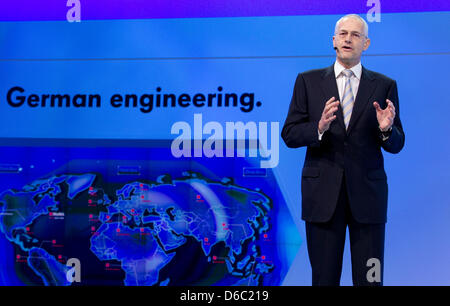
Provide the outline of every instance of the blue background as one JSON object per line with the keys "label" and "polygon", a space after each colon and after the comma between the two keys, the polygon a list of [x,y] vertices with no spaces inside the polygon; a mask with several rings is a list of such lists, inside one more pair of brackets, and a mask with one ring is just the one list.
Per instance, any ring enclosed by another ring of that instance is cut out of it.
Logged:
{"label": "blue background", "polygon": [[[338,15],[312,16],[176,19],[89,21],[74,24],[62,21],[30,22],[0,22],[0,136],[5,147],[18,138],[171,139],[170,129],[173,123],[180,120],[192,122],[194,113],[203,112],[203,121],[269,121],[280,122],[280,130],[286,116],[296,76],[300,71],[332,65],[336,57],[332,48],[332,36]],[[363,54],[362,63],[366,68],[380,72],[398,81],[400,113],[406,136],[405,148],[397,155],[384,154],[389,187],[389,204],[385,254],[385,285],[450,285],[450,230],[449,161],[450,100],[445,89],[449,85],[450,57],[450,38],[444,31],[450,27],[450,12],[404,13],[381,14],[381,22],[369,23],[370,48]],[[196,108],[156,109],[145,115],[137,109],[113,109],[107,102],[112,93],[154,93],[157,86],[170,93],[215,93],[219,85],[227,92],[253,92],[263,106],[245,114],[238,109]],[[32,109],[25,106],[15,109],[6,104],[6,93],[12,86],[21,86],[29,93],[97,93],[102,95],[103,103],[101,109]],[[280,139],[280,163],[273,171],[301,236],[305,238],[304,223],[300,218],[300,175],[306,149],[287,149]],[[288,285],[310,285],[310,272],[306,244],[302,243],[283,284]],[[342,279],[342,285],[351,285],[350,255],[347,238]]]}

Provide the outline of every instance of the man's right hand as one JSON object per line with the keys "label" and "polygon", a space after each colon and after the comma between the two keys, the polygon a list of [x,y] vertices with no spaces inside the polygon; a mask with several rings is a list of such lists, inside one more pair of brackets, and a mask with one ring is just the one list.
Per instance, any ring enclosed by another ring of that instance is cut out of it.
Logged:
{"label": "man's right hand", "polygon": [[319,122],[318,130],[320,134],[322,134],[329,129],[329,127],[332,121],[336,119],[336,115],[333,114],[338,110],[339,103],[340,103],[337,99],[336,101],[334,96],[326,102],[321,118]]}

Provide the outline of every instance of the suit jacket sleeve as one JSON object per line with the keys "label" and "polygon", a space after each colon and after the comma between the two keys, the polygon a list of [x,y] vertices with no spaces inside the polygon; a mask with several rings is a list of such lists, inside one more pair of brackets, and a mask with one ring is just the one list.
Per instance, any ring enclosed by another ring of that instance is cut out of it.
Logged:
{"label": "suit jacket sleeve", "polygon": [[395,116],[391,134],[386,141],[381,141],[381,145],[386,152],[393,153],[399,153],[403,147],[405,140],[405,136],[401,122],[400,117],[399,100],[398,96],[397,85],[394,80],[389,90],[387,98],[394,103],[396,115]]}
{"label": "suit jacket sleeve", "polygon": [[288,147],[295,148],[306,146],[318,147],[320,144],[318,137],[318,121],[311,121],[308,111],[308,103],[305,82],[302,74],[298,74],[295,84],[293,93],[288,112],[282,131],[281,136]]}

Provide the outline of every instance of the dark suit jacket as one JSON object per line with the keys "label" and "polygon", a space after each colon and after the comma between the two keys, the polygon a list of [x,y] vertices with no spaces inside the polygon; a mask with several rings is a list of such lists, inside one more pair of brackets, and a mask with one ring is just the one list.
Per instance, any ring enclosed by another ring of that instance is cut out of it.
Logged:
{"label": "dark suit jacket", "polygon": [[[334,65],[327,68],[312,70],[299,74],[296,80],[292,98],[281,136],[289,148],[307,147],[301,182],[302,200],[302,219],[309,222],[325,222],[331,219],[336,206],[343,177],[345,177],[350,206],[353,216],[359,223],[385,223],[387,218],[387,207],[388,187],[381,148],[390,153],[398,153],[404,146],[405,137],[401,122],[397,86],[395,81],[379,73],[362,68],[362,74],[348,129],[346,132],[341,106],[336,113],[337,117],[331,124],[329,129],[324,133],[321,141],[318,140],[318,126],[326,101],[333,97],[340,100],[334,72]],[[386,106],[386,98],[395,104],[396,114],[390,137],[383,142],[373,102],[377,101],[383,110]]]}

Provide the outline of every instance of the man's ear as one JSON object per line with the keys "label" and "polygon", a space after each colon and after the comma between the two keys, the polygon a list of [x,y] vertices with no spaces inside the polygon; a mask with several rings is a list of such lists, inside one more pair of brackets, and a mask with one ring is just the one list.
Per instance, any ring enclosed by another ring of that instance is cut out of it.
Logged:
{"label": "man's ear", "polygon": [[370,38],[366,38],[366,40],[363,47],[363,50],[366,51],[370,45]]}
{"label": "man's ear", "polygon": [[335,44],[335,36],[333,36],[332,39],[333,48],[336,47]]}

